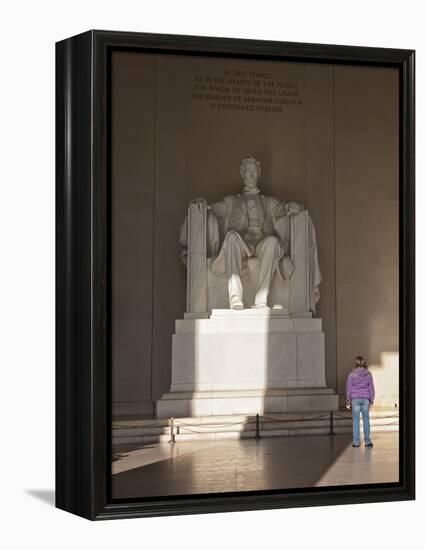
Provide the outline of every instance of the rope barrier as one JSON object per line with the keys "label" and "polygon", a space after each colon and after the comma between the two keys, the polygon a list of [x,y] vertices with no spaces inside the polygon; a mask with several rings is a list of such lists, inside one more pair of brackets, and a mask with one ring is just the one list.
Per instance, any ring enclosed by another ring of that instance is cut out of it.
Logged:
{"label": "rope barrier", "polygon": [[[225,424],[217,423],[208,423],[198,424],[188,423],[171,417],[166,424],[125,425],[112,423],[112,428],[127,429],[164,428],[170,430],[171,437],[170,442],[175,442],[175,438],[176,434],[173,427],[177,427],[177,436],[183,433],[206,434],[215,434],[222,433],[223,428],[229,428],[235,426],[254,425],[253,429],[248,431],[255,433],[255,438],[260,438],[260,424],[263,423],[263,429],[265,429],[264,424],[271,423],[279,423],[284,424],[291,423],[310,422],[322,419],[326,417],[330,419],[330,430],[329,435],[334,435],[335,433],[333,429],[335,420],[352,420],[352,413],[342,414],[331,411],[313,417],[303,418],[279,418],[267,415],[257,415],[247,419],[237,422],[230,422]],[[380,420],[396,418],[399,419],[399,413],[391,415],[377,416],[371,420]],[[381,424],[381,426],[389,426],[398,424],[398,420],[393,422]],[[268,431],[276,431],[280,428],[268,428]],[[221,428],[219,431],[211,431],[212,428]],[[229,434],[232,431],[228,430]]]}
{"label": "rope barrier", "polygon": [[389,422],[391,423],[382,424],[382,426],[388,426],[395,425],[399,425],[399,423],[397,422]]}
{"label": "rope barrier", "polygon": [[[245,424],[255,424],[255,417],[250,418],[250,419],[239,422],[225,424],[217,423],[190,424],[174,419],[174,424],[182,426],[206,428],[207,427],[227,427]],[[272,417],[270,416],[260,415],[261,422],[277,422],[281,423],[314,421],[325,417],[329,417],[329,413],[323,413],[325,414],[314,417],[304,418],[293,418],[289,419]],[[112,423],[112,428],[126,429],[147,428],[170,428],[170,424],[158,425],[159,424],[137,425],[134,424],[130,425],[124,425]],[[334,413],[334,419],[347,420],[352,420],[352,414],[345,415]],[[399,418],[399,414],[394,415],[380,416],[373,418],[377,420],[395,418]]]}
{"label": "rope barrier", "polygon": [[262,419],[263,417],[263,421],[276,422],[293,422],[308,421],[312,421],[330,416],[328,412],[321,415],[315,417],[309,418],[301,418],[283,419],[285,418],[279,419],[274,417],[266,416],[261,416]]}
{"label": "rope barrier", "polygon": [[[346,419],[351,420],[352,418],[352,414],[343,415],[336,413],[334,413],[334,418],[341,419]],[[391,418],[399,418],[399,414],[394,414],[396,415],[380,416],[373,417],[373,420],[377,420]]]}
{"label": "rope barrier", "polygon": [[[224,433],[221,431],[213,431],[205,432],[195,430],[185,426],[179,431],[178,435],[184,434],[188,432],[191,433],[204,434],[206,433],[211,434]],[[230,433],[231,433],[230,429],[229,432]]]}
{"label": "rope barrier", "polygon": [[169,424],[163,425],[154,424],[148,425],[121,425],[112,423],[112,428],[128,429],[139,428],[167,428],[171,426]]}
{"label": "rope barrier", "polygon": [[220,427],[225,428],[229,426],[236,426],[244,424],[254,423],[255,419],[244,420],[241,422],[234,422],[227,424],[213,423],[205,422],[202,424],[189,424],[186,422],[180,422],[180,420],[178,420],[174,419],[174,423],[177,425],[182,426],[187,426],[199,428],[207,428],[208,426],[213,427]]}

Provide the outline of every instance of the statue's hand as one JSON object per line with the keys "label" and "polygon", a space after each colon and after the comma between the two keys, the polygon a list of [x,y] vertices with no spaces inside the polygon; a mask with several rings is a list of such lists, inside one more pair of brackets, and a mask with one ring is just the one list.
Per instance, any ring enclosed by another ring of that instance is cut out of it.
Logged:
{"label": "statue's hand", "polygon": [[205,199],[201,198],[197,198],[192,200],[189,204],[189,208],[192,209],[202,212],[208,209],[210,209],[210,207]]}
{"label": "statue's hand", "polygon": [[288,216],[295,215],[299,214],[304,208],[303,206],[295,202],[288,202],[285,206],[286,215]]}

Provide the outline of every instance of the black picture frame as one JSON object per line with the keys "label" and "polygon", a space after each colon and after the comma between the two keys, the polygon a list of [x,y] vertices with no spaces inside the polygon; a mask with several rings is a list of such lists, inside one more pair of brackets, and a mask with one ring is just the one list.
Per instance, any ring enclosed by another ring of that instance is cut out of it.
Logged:
{"label": "black picture frame", "polygon": [[[93,30],[57,43],[56,48],[56,282],[56,507],[92,520],[293,507],[405,500],[415,499],[415,479],[414,260],[414,148],[415,142],[414,51],[410,50],[279,42],[220,38],[100,31]],[[109,341],[109,258],[110,220],[108,159],[110,147],[108,109],[109,63],[112,50],[125,50],[165,53],[182,53],[247,58],[398,67],[400,96],[400,211],[400,396],[400,483],[225,494],[214,494],[112,502],[109,493],[111,447],[110,440],[111,404]]]}

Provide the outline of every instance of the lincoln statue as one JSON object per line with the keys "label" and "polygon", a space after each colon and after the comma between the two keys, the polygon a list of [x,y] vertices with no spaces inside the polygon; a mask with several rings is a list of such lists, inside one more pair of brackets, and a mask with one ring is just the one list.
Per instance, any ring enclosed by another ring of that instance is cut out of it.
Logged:
{"label": "lincoln statue", "polygon": [[[291,276],[294,266],[289,256],[290,238],[290,217],[299,213],[304,207],[294,202],[284,203],[275,198],[261,194],[258,184],[261,173],[261,163],[251,156],[242,160],[240,167],[240,174],[243,180],[243,188],[240,194],[223,197],[221,201],[209,203],[204,198],[198,198],[191,201],[189,208],[207,212],[207,237],[208,257],[212,258],[211,269],[215,275],[227,278],[228,282],[229,307],[234,310],[243,310],[243,280],[248,258],[256,258],[258,263],[258,276],[256,286],[254,309],[265,309],[270,307],[279,308],[280,304],[268,304],[268,298],[272,280],[275,274],[284,279]],[[313,245],[311,252],[312,290],[317,300],[319,295],[320,272],[318,262],[314,228],[310,220],[310,229]],[[180,230],[180,242],[184,248],[183,257],[187,248],[187,217]]]}

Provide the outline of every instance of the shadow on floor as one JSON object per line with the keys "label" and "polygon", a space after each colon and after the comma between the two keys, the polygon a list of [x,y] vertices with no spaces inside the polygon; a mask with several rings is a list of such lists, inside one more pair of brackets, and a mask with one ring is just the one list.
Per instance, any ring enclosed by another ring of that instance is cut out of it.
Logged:
{"label": "shadow on floor", "polygon": [[55,506],[55,491],[52,489],[28,489],[24,492],[29,495],[41,501],[50,506]]}
{"label": "shadow on floor", "polygon": [[112,498],[134,498],[142,496],[156,496],[243,491],[250,491],[310,487],[314,486],[346,450],[351,448],[351,435],[333,436],[279,437],[259,439],[225,440],[205,443],[199,442],[185,442],[170,444],[162,444],[162,448],[170,449],[168,460],[163,454],[157,462],[138,467],[134,462],[131,469],[112,475]]}

